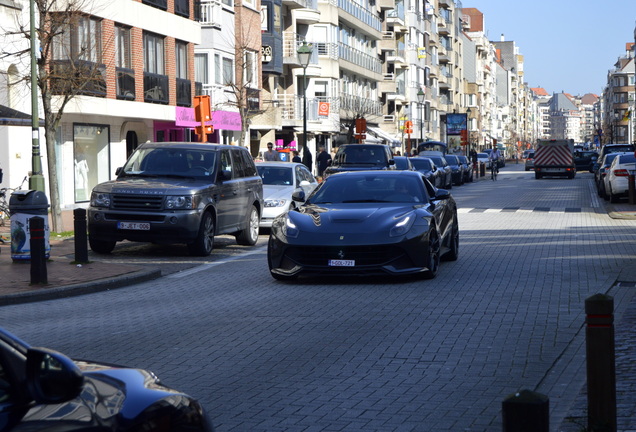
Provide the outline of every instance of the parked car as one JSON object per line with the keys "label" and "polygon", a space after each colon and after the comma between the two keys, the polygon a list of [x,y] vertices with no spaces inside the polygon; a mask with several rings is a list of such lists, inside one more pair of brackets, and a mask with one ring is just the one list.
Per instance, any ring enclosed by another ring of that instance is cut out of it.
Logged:
{"label": "parked car", "polygon": [[626,144],[604,144],[599,153],[599,159],[609,153],[624,153],[635,152],[636,148],[633,144],[629,144],[625,143]]}
{"label": "parked car", "polygon": [[446,161],[449,165],[451,169],[452,180],[455,185],[462,185],[464,182],[464,170],[463,166],[459,160],[458,156],[454,155],[445,155],[444,157]]}
{"label": "parked car", "polygon": [[594,163],[595,163],[599,156],[598,152],[589,150],[575,150],[574,155],[574,160],[576,167],[577,171],[586,171],[593,172]]}
{"label": "parked car", "polygon": [[212,426],[201,404],[193,397],[166,386],[150,371],[87,361],[74,361],[60,353],[46,348],[33,347],[0,327],[0,399],[2,406],[0,413],[0,431],[114,431],[118,432],[152,430],[212,431]]}
{"label": "parked car", "polygon": [[523,151],[522,155],[522,159],[526,159],[528,158],[528,154],[533,153],[534,153],[534,150],[532,149],[527,149]]}
{"label": "parked car", "polygon": [[629,171],[635,172],[636,168],[636,158],[634,153],[624,153],[616,156],[607,170],[604,180],[606,195],[610,202],[615,203],[619,202],[620,199],[628,196],[629,187],[628,186],[628,181]]}
{"label": "parked car", "polygon": [[462,165],[464,171],[463,172],[464,177],[463,181],[466,182],[472,182],[473,180],[473,166],[471,162],[469,161],[468,157],[460,155],[459,157],[458,155],[459,160]]}
{"label": "parked car", "polygon": [[234,235],[239,245],[254,245],[258,238],[259,223],[263,208],[263,186],[249,151],[241,146],[219,145],[204,143],[145,143],[139,146],[124,165],[116,170],[117,179],[96,185],[92,192],[88,214],[89,243],[93,251],[103,254],[111,253],[117,242],[125,240],[168,244],[185,243],[193,256],[209,256],[213,249],[215,235],[228,234]]}
{"label": "parked car", "polygon": [[525,171],[530,171],[528,170],[534,169],[534,151],[531,151],[527,153],[524,152],[525,156]]}
{"label": "parked car", "polygon": [[[440,259],[457,260],[459,247],[459,231],[455,201],[447,190],[434,188],[419,172],[403,171],[344,172],[328,177],[297,210],[287,212],[276,218],[271,229],[268,247],[268,265],[273,278],[281,280],[293,279],[302,274],[315,275],[349,275],[370,276],[380,274],[397,276],[416,274],[432,279],[437,274]],[[299,201],[305,198],[300,191],[294,194]]]}
{"label": "parked car", "polygon": [[613,160],[619,155],[628,153],[607,153],[601,160],[597,169],[594,173],[595,177],[595,182],[597,189],[598,195],[606,199],[610,199],[606,192],[605,185],[605,177],[608,170]]}
{"label": "parked car", "polygon": [[269,228],[274,218],[286,211],[298,207],[299,203],[292,200],[292,196],[293,192],[299,189],[303,190],[307,197],[318,186],[318,182],[312,173],[301,163],[277,162],[257,162],[256,167],[259,175],[262,179],[263,183],[264,209],[260,222],[260,228]]}
{"label": "parked car", "polygon": [[417,156],[410,158],[412,164],[417,171],[423,174],[426,178],[434,187],[439,188],[443,187],[442,183],[446,175],[443,169],[437,167],[431,159],[426,157],[420,156]]}
{"label": "parked car", "polygon": [[427,157],[432,160],[435,165],[440,168],[441,172],[440,178],[442,178],[441,185],[442,188],[451,189],[453,184],[452,171],[450,166],[441,152],[431,151],[427,151],[420,153],[420,156]]}
{"label": "parked car", "polygon": [[341,144],[338,148],[333,158],[332,164],[323,172],[323,179],[335,173],[347,171],[372,170],[392,170],[396,169],[394,158],[390,147],[386,145],[376,144]]}
{"label": "parked car", "polygon": [[403,170],[414,171],[415,169],[411,163],[410,158],[409,158],[405,156],[394,156],[393,158],[395,162],[396,169],[399,170]]}
{"label": "parked car", "polygon": [[477,153],[477,157],[478,163],[484,163],[487,165],[489,161],[489,155],[488,153],[480,152],[481,153]]}

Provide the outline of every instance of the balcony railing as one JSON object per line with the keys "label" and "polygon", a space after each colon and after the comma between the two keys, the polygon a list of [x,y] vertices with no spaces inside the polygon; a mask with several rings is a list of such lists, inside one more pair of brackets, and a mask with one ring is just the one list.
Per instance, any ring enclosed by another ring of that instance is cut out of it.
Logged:
{"label": "balcony railing", "polygon": [[339,45],[339,57],[344,60],[348,61],[364,68],[374,73],[381,73],[381,65],[380,61],[377,57],[371,56],[363,52],[353,48],[341,42]]}
{"label": "balcony railing", "polygon": [[191,89],[192,89],[190,80],[180,78],[176,78],[176,87],[177,105],[180,106],[190,107],[192,103],[192,98]]}
{"label": "balcony railing", "polygon": [[213,0],[211,1],[204,1],[195,3],[195,12],[196,10],[195,19],[203,25],[212,26],[221,26],[222,6],[221,2]]}
{"label": "balcony railing", "polygon": [[148,5],[158,8],[162,10],[167,10],[167,0],[142,0],[142,3]]}
{"label": "balcony railing", "polygon": [[85,95],[99,97],[106,97],[106,82],[104,77],[106,72],[106,65],[82,60],[54,60],[52,63],[52,71],[50,75],[51,83],[51,91],[55,94],[68,94]]}
{"label": "balcony railing", "polygon": [[168,104],[169,100],[169,81],[168,77],[169,76],[144,72],[144,101],[146,102],[153,103]]}
{"label": "balcony railing", "polygon": [[116,67],[116,75],[117,79],[116,83],[116,95],[117,99],[131,100],[135,100],[135,77],[134,70],[124,68]]}
{"label": "balcony railing", "polygon": [[350,0],[338,0],[337,4],[339,8],[353,16],[360,21],[376,30],[377,32],[381,31],[381,25],[379,17],[375,15],[368,9],[364,9],[361,5]]}

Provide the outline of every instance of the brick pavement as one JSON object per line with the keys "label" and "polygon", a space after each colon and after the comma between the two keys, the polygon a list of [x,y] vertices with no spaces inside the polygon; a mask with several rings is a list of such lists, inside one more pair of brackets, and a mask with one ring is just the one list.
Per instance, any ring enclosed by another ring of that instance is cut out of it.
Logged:
{"label": "brick pavement", "polygon": [[[24,269],[25,264],[11,264],[8,245],[0,245],[0,273],[8,276],[3,278],[3,282],[0,286],[0,298],[12,293],[6,290],[17,289],[22,292],[41,292],[45,290],[54,290],[68,284],[79,286],[101,281],[113,280],[140,270],[140,266],[130,266],[123,264],[115,266],[98,262],[78,267],[72,264],[74,245],[72,240],[52,240],[52,259],[49,263],[49,286],[44,288],[28,286],[28,270]],[[631,302],[621,315],[616,317],[617,375],[617,394],[619,409],[619,432],[636,431],[636,401],[635,397],[636,389],[636,302]],[[560,432],[580,432],[585,421],[586,409],[585,389],[582,390],[576,403],[568,412],[568,416],[572,421],[561,425]],[[603,207],[614,219],[636,219],[635,207],[622,202],[622,204]],[[578,208],[587,208],[586,203],[576,203],[557,209],[524,209],[518,208],[486,209],[473,209],[469,211],[525,212],[534,211],[574,211]],[[627,289],[633,289],[636,281],[636,273],[629,268],[623,268],[617,281]],[[20,277],[11,277],[12,272],[21,273]],[[56,295],[67,295],[61,289]],[[126,283],[135,283],[130,280]]]}

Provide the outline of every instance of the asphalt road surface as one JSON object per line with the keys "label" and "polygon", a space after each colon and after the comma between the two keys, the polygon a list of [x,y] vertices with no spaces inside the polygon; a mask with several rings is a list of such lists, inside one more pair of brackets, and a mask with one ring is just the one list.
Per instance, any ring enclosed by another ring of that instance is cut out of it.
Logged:
{"label": "asphalt road surface", "polygon": [[195,261],[173,248],[173,255],[160,249],[126,251],[119,247],[111,259],[154,263],[173,270],[161,279],[121,289],[60,300],[1,307],[0,324],[34,345],[46,346],[78,358],[96,359],[154,370],[164,382],[198,397],[205,405],[218,431],[501,431],[501,400],[524,388],[549,396],[551,431],[557,431],[585,381],[584,299],[599,292],[613,295],[617,314],[627,306],[635,291],[613,286],[622,267],[630,265],[636,250],[635,221],[611,219],[595,194],[590,173],[579,173],[575,179],[537,179],[520,164],[506,167],[495,182],[489,180],[452,188],[459,207],[460,256],[457,262],[444,262],[435,280],[377,278],[340,280],[302,279],[294,283],[275,282],[268,273],[264,235],[255,248],[237,247],[223,239],[212,257]]}

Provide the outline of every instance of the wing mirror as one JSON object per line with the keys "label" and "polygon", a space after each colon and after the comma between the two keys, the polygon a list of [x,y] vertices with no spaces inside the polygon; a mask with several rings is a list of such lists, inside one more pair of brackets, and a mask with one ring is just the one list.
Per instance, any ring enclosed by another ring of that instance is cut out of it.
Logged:
{"label": "wing mirror", "polygon": [[66,402],[79,396],[82,390],[84,382],[84,377],[78,366],[69,358],[58,352],[43,348],[29,348],[27,352],[26,367],[26,381],[31,396],[37,403],[48,404],[56,404]]}

